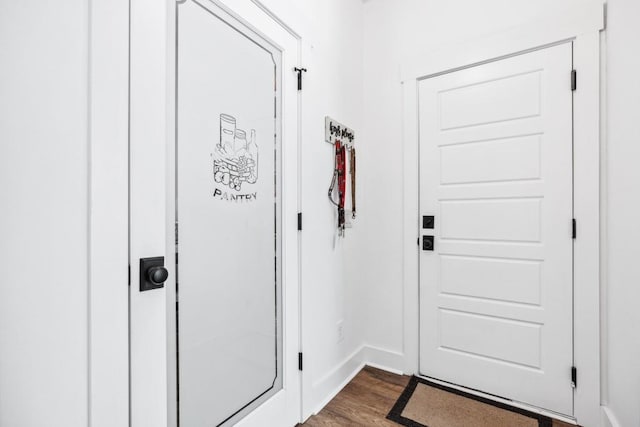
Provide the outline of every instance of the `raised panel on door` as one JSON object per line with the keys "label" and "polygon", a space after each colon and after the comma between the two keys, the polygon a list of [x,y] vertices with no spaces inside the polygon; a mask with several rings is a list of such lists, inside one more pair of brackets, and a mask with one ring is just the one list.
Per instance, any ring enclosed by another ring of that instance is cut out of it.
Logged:
{"label": "raised panel on door", "polygon": [[178,368],[178,414],[180,426],[216,426],[233,424],[283,388],[283,365],[281,211],[281,51],[260,35],[208,1],[194,1],[179,4],[177,10],[177,69],[176,212],[178,232],[177,298]]}
{"label": "raised panel on door", "polygon": [[567,43],[419,81],[420,181],[420,215],[435,215],[435,229],[420,229],[421,235],[434,235],[434,251],[420,251],[420,374],[567,415],[573,412],[573,394],[570,381],[572,358],[572,98],[570,86],[571,44]]}

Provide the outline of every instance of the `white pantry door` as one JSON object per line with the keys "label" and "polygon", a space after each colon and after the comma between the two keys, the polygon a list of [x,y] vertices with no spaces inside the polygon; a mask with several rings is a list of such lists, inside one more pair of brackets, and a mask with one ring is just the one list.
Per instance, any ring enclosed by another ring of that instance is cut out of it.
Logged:
{"label": "white pantry door", "polygon": [[571,86],[572,46],[567,43],[419,81],[420,202],[420,371],[423,375],[567,415],[573,414],[573,393],[571,385],[572,351],[572,97]]}
{"label": "white pantry door", "polygon": [[[166,3],[149,0],[131,0],[131,138],[130,142],[131,218],[131,427],[294,426],[300,419],[300,376],[296,360],[299,349],[297,209],[297,90],[294,66],[298,66],[297,40],[250,0],[236,0],[226,3],[207,0],[183,0]],[[161,285],[152,282],[162,282],[162,269],[146,266],[142,260],[152,257],[166,268],[169,278]]]}

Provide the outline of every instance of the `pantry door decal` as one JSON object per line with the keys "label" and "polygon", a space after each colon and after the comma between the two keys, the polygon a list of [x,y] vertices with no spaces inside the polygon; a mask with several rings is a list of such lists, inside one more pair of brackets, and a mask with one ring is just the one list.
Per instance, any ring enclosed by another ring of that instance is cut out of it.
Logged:
{"label": "pantry door decal", "polygon": [[227,426],[235,423],[283,388],[282,366],[281,146],[281,51],[266,38],[209,0],[187,0],[177,5],[176,180],[177,251],[178,417],[181,426]]}
{"label": "pantry door decal", "polygon": [[220,139],[212,154],[214,179],[217,184],[213,196],[218,199],[235,202],[256,200],[257,192],[253,191],[258,178],[258,147],[256,141],[256,132],[253,128],[249,132],[239,128],[235,117],[228,114],[220,114]]}

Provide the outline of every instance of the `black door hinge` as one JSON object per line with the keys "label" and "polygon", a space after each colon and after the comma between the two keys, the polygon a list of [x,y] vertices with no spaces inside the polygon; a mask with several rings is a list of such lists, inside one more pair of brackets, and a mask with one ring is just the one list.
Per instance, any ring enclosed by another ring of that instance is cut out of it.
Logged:
{"label": "black door hinge", "polygon": [[574,91],[577,89],[577,72],[575,69],[571,71],[571,90]]}
{"label": "black door hinge", "polygon": [[129,263],[128,268],[128,286],[132,285],[131,284],[131,267]]}
{"label": "black door hinge", "polygon": [[303,356],[302,352],[299,352],[298,355],[298,367],[301,372],[303,369]]}
{"label": "black door hinge", "polygon": [[576,239],[577,235],[577,223],[575,218],[573,219],[572,220],[572,238],[575,239]]}
{"label": "black door hinge", "polygon": [[577,388],[577,368],[574,366],[572,366],[571,369],[571,387],[573,388]]}
{"label": "black door hinge", "polygon": [[295,67],[293,71],[298,73],[297,80],[297,87],[298,91],[301,91],[302,89],[302,74],[303,72],[307,72],[307,69],[305,68],[301,68]]}
{"label": "black door hinge", "polygon": [[297,218],[297,227],[298,231],[301,231],[302,229],[302,214],[303,213],[299,212]]}

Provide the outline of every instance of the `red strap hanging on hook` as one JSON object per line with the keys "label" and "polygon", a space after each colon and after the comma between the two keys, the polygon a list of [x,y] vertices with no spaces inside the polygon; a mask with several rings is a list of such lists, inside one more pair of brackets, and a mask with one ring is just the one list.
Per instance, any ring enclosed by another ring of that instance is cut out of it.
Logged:
{"label": "red strap hanging on hook", "polygon": [[336,141],[336,162],[338,178],[339,197],[338,216],[338,224],[340,229],[344,231],[345,223],[345,213],[346,183],[346,148],[338,141]]}

